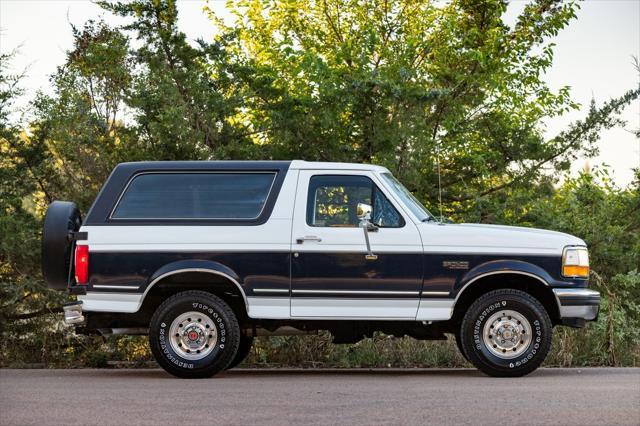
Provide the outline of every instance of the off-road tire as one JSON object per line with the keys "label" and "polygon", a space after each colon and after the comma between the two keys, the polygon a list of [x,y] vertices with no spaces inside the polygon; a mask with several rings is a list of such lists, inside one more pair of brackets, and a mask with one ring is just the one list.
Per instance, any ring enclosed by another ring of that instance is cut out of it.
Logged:
{"label": "off-road tire", "polygon": [[454,334],[454,339],[456,343],[457,349],[458,347],[459,352],[466,361],[469,362],[469,359],[464,350],[464,349],[463,345],[462,347],[461,330],[459,326],[458,329]]}
{"label": "off-road tire", "polygon": [[234,358],[231,362],[226,368],[228,370],[234,368],[240,364],[249,354],[251,350],[254,338],[252,336],[248,336],[241,334],[240,342],[238,350]]}
{"label": "off-road tire", "polygon": [[[208,292],[192,290],[175,294],[166,300],[157,308],[150,322],[149,339],[151,350],[158,364],[169,373],[180,378],[208,378],[225,369],[235,357],[240,343],[240,330],[236,316],[227,303],[218,297]],[[204,358],[195,360],[186,358],[174,349],[170,341],[170,328],[176,318],[188,312],[196,312],[209,318],[214,325],[217,335],[217,339],[213,348]]]}
{"label": "off-road tire", "polygon": [[48,207],[43,224],[43,230],[41,246],[42,267],[43,277],[49,288],[57,290],[63,290],[67,288],[68,284],[74,273],[71,259],[74,243],[69,237],[70,233],[78,230],[81,225],[81,214],[75,203],[64,201],[54,201]]}
{"label": "off-road tire", "polygon": [[[529,374],[540,366],[550,351],[552,335],[552,324],[547,312],[538,300],[529,294],[519,290],[511,289],[499,289],[488,293],[482,296],[471,305],[464,316],[460,329],[461,345],[470,362],[485,374],[495,377],[517,377]],[[525,333],[532,333],[528,344],[523,345],[523,352],[515,358],[505,359],[495,355],[487,345],[487,341],[484,337],[485,323],[501,311],[511,311],[523,316],[530,325],[531,330],[521,330]]]}

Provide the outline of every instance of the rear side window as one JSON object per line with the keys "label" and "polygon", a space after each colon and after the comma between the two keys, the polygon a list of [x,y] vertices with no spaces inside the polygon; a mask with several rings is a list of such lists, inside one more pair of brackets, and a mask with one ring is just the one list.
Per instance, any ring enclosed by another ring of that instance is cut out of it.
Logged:
{"label": "rear side window", "polygon": [[113,211],[111,219],[211,219],[250,220],[258,218],[263,209],[276,175],[272,172],[257,173],[241,172],[222,172],[218,173],[150,173],[138,175],[131,180]]}

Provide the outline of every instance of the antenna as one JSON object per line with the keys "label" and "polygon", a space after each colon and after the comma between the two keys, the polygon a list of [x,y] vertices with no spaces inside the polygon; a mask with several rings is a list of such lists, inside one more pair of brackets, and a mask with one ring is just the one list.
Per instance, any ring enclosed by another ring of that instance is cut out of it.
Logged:
{"label": "antenna", "polygon": [[436,156],[437,164],[438,186],[438,196],[440,216],[440,224],[444,223],[443,222],[442,198],[441,176],[440,163],[440,155],[439,142],[436,141]]}

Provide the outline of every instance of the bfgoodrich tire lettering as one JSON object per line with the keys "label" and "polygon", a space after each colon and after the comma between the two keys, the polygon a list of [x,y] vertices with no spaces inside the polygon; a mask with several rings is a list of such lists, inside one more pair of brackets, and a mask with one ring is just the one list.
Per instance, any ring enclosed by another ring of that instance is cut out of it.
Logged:
{"label": "bfgoodrich tire lettering", "polygon": [[[487,293],[477,300],[470,306],[463,319],[460,332],[461,344],[470,362],[487,375],[498,377],[519,377],[530,373],[540,366],[546,357],[551,347],[552,326],[547,312],[537,299],[522,291],[511,289],[501,289]],[[499,321],[503,317],[506,322],[511,321],[515,324],[519,333],[526,337],[518,338],[516,345],[522,342],[524,346],[514,346],[512,354],[508,348],[504,354],[496,354],[504,350],[496,350],[487,337],[495,338],[492,331],[488,332],[489,336],[484,335],[485,331],[492,329],[489,320]],[[512,318],[509,313],[516,313]]]}
{"label": "bfgoodrich tire lettering", "polygon": [[[149,337],[150,347],[155,358],[162,368],[174,376],[185,378],[203,378],[210,377],[222,370],[233,360],[238,350],[240,339],[240,329],[235,315],[230,307],[221,299],[209,293],[201,291],[185,291],[172,296],[160,305],[154,314],[150,322]],[[179,351],[175,344],[171,342],[169,334],[172,324],[189,312],[198,313],[199,318],[204,318],[208,326],[215,328],[212,332],[216,339],[212,342],[213,348],[207,349],[206,355],[198,359],[192,359]]]}

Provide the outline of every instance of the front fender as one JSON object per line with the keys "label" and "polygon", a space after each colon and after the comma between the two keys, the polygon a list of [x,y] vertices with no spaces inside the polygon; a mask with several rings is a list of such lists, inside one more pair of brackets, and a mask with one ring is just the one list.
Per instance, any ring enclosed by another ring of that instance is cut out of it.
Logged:
{"label": "front fender", "polygon": [[494,260],[478,265],[467,272],[457,284],[455,290],[458,296],[463,290],[476,280],[490,275],[505,274],[509,273],[526,275],[537,279],[546,286],[549,286],[555,281],[544,269],[536,265],[524,261],[516,260]]}

